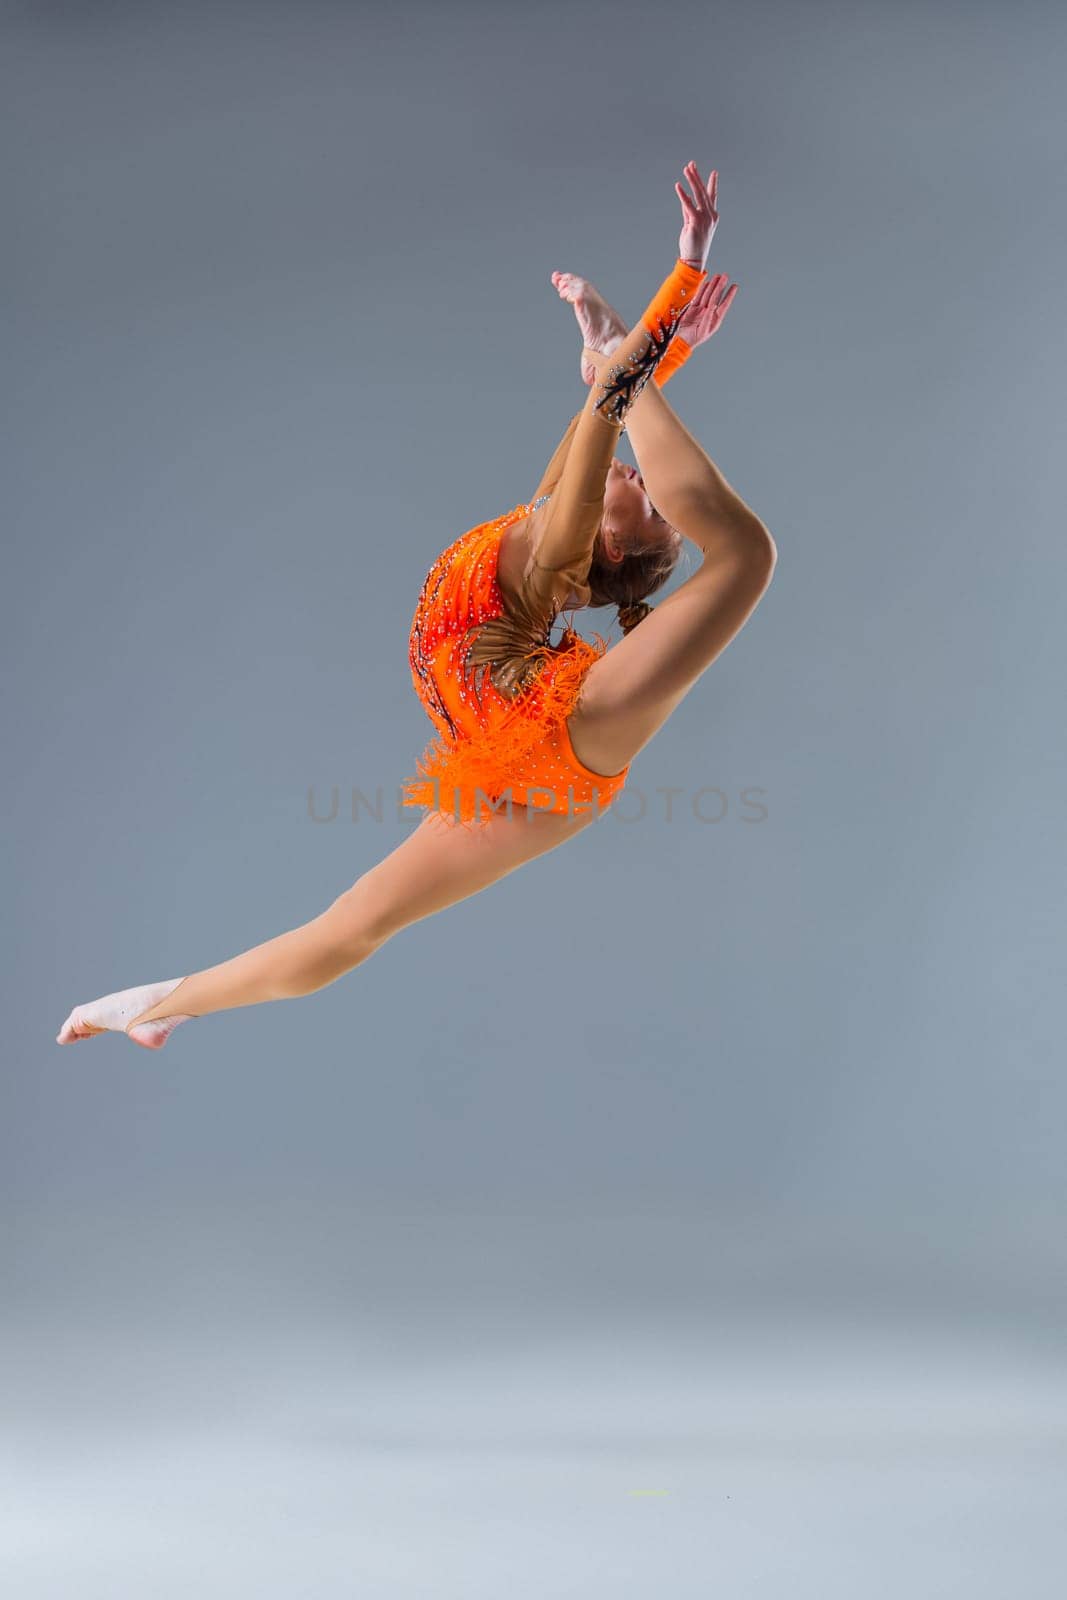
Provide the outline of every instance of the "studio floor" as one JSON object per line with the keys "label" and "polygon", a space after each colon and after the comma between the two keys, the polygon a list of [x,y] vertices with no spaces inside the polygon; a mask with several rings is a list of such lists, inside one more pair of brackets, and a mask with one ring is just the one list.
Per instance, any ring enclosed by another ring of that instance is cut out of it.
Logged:
{"label": "studio floor", "polygon": [[970,1326],[842,1327],[774,1315],[724,1325],[704,1318],[498,1320],[487,1310],[447,1319],[324,1318],[311,1325],[196,1325],[15,1328],[7,1339],[0,1568],[10,1600],[266,1600],[429,1597],[439,1600],[499,1600],[499,1596],[703,1600],[710,1594],[784,1600],[1057,1597],[1067,1571],[1067,1376],[1049,1355]]}

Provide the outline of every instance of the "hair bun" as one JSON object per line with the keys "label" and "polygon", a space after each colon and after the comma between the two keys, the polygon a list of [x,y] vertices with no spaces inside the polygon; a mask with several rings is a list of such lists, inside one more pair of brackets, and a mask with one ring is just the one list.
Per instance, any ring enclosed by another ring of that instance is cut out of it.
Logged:
{"label": "hair bun", "polygon": [[624,634],[628,633],[642,621],[650,612],[652,607],[644,601],[637,601],[626,605],[618,606],[617,615]]}

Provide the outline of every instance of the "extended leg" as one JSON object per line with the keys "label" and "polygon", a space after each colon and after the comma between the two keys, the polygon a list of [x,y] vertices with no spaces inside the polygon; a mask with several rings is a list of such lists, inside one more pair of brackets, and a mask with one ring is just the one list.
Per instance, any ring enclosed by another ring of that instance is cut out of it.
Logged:
{"label": "extended leg", "polygon": [[316,992],[363,962],[397,931],[482,890],[530,860],[573,837],[592,820],[591,812],[570,816],[515,807],[510,818],[503,812],[492,816],[480,829],[466,829],[439,813],[429,813],[393,852],[372,868],[315,919],[216,966],[184,977],[162,998],[138,1012],[125,1005],[126,1016],[114,1022],[115,1004],[140,991],[123,991],[102,1001],[75,1008],[58,1038],[62,1043],[120,1026],[138,1043],[158,1048],[148,1024],[176,1017],[198,1017],[223,1010]]}

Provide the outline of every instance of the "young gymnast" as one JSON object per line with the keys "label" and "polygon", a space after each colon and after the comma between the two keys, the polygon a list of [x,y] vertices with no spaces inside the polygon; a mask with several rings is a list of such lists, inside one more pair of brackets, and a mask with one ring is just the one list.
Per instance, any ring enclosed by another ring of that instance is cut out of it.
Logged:
{"label": "young gymnast", "polygon": [[[752,613],[771,579],[776,557],[774,540],[663,399],[662,385],[719,327],[737,292],[722,273],[708,279],[706,262],[717,223],[717,172],[705,184],[694,161],[675,185],[684,218],[675,266],[631,331],[589,283],[573,274],[552,273],[557,293],[575,309],[583,340],[581,371],[590,393],[563,436],[532,499],[468,531],[439,556],[423,584],[409,637],[412,681],[432,721],[434,736],[403,792],[403,803],[425,811],[413,833],[315,919],[218,965],[186,976],[117,992],[74,1008],[56,1038],[63,1044],[119,1029],[140,1046],[158,1050],[181,1022],[222,1010],[313,993],[361,964],[398,931],[468,897],[574,836],[606,811],[625,784],[631,763]],[[609,649],[599,634],[591,645],[566,622],[558,642],[550,634],[560,615],[615,603],[624,637]],[[646,602],[673,571],[685,536],[703,556],[697,571],[653,609]],[[615,445],[625,429],[640,465],[640,473],[614,457]]]}

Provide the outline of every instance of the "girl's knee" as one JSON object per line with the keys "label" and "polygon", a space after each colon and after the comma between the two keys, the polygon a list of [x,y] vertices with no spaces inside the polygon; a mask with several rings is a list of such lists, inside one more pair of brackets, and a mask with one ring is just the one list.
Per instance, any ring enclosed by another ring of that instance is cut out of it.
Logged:
{"label": "girl's knee", "polygon": [[398,930],[398,923],[382,904],[378,903],[358,883],[340,896],[329,909],[332,936],[340,948],[356,962],[372,954]]}

